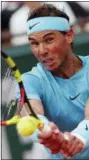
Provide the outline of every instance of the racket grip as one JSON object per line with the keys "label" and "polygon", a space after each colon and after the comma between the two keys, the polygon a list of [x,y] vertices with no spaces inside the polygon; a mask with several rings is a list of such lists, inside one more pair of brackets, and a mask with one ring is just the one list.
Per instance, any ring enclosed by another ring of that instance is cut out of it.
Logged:
{"label": "racket grip", "polygon": [[0,122],[0,125],[3,126],[7,126],[14,125],[18,123],[20,118],[18,115],[16,115],[10,119],[9,120]]}
{"label": "racket grip", "polygon": [[0,122],[0,126],[7,126],[7,123],[5,121],[1,121],[3,122]]}

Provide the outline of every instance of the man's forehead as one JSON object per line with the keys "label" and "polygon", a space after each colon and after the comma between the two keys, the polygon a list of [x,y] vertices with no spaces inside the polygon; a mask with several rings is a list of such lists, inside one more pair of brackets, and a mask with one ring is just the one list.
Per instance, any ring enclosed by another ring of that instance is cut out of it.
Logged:
{"label": "man's forehead", "polygon": [[36,33],[32,33],[28,38],[30,39],[38,37],[39,38],[40,37],[45,38],[47,36],[53,35],[57,32],[59,31],[49,30],[47,31],[41,31]]}

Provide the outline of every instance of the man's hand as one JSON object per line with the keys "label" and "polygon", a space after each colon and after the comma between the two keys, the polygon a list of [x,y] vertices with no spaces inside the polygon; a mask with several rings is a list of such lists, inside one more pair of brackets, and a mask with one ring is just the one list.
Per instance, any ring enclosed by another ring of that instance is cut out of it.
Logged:
{"label": "man's hand", "polygon": [[61,146],[61,153],[66,157],[71,157],[82,151],[84,149],[84,145],[82,141],[76,137],[71,134],[72,133],[66,132],[65,131],[64,135],[66,139],[65,138]]}
{"label": "man's hand", "polygon": [[50,149],[52,153],[56,153],[60,152],[62,141],[63,143],[63,133],[61,132],[60,131],[55,124],[51,122],[49,125],[50,125],[51,129],[50,135],[49,133],[48,135],[41,131],[38,135],[38,137],[40,141],[40,143],[44,145],[44,146],[49,148]]}
{"label": "man's hand", "polygon": [[38,137],[40,141],[40,143],[44,145],[44,146],[49,148],[51,150],[52,154],[56,154],[60,152],[61,152],[64,157],[66,158],[71,157],[82,151],[84,148],[84,144],[81,142],[83,141],[81,141],[70,133],[68,132],[62,133],[55,124],[51,122],[50,125],[52,131],[48,135],[41,131],[38,135]]}

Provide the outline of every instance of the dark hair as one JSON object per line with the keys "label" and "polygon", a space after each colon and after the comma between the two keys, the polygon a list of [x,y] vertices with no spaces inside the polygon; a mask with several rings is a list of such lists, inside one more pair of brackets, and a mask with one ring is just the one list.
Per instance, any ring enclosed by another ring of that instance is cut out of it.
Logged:
{"label": "dark hair", "polygon": [[63,17],[69,21],[69,19],[68,15],[59,9],[55,6],[51,4],[45,4],[37,8],[31,12],[30,13],[28,17],[27,21],[31,19],[33,19],[39,17],[53,16],[55,17],[55,16],[59,17]]}
{"label": "dark hair", "polygon": [[[69,23],[69,19],[70,20],[68,15],[64,12],[62,11],[58,8],[52,4],[43,4],[43,5],[35,9],[31,12],[30,13],[28,17],[27,21],[38,17],[55,16],[54,17],[58,16],[56,17],[62,17],[68,20]],[[66,33],[66,31],[60,31],[61,33],[65,35]],[[73,43],[71,43],[72,48],[73,47]]]}

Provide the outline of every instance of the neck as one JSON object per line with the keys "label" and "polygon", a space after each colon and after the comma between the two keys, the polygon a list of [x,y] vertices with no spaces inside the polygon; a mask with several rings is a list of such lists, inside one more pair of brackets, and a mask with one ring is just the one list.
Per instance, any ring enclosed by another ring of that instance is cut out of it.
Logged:
{"label": "neck", "polygon": [[53,74],[57,76],[65,79],[66,78],[70,78],[72,76],[82,68],[82,62],[79,58],[72,54],[67,56],[66,55],[65,59],[61,65],[56,69],[52,72]]}

